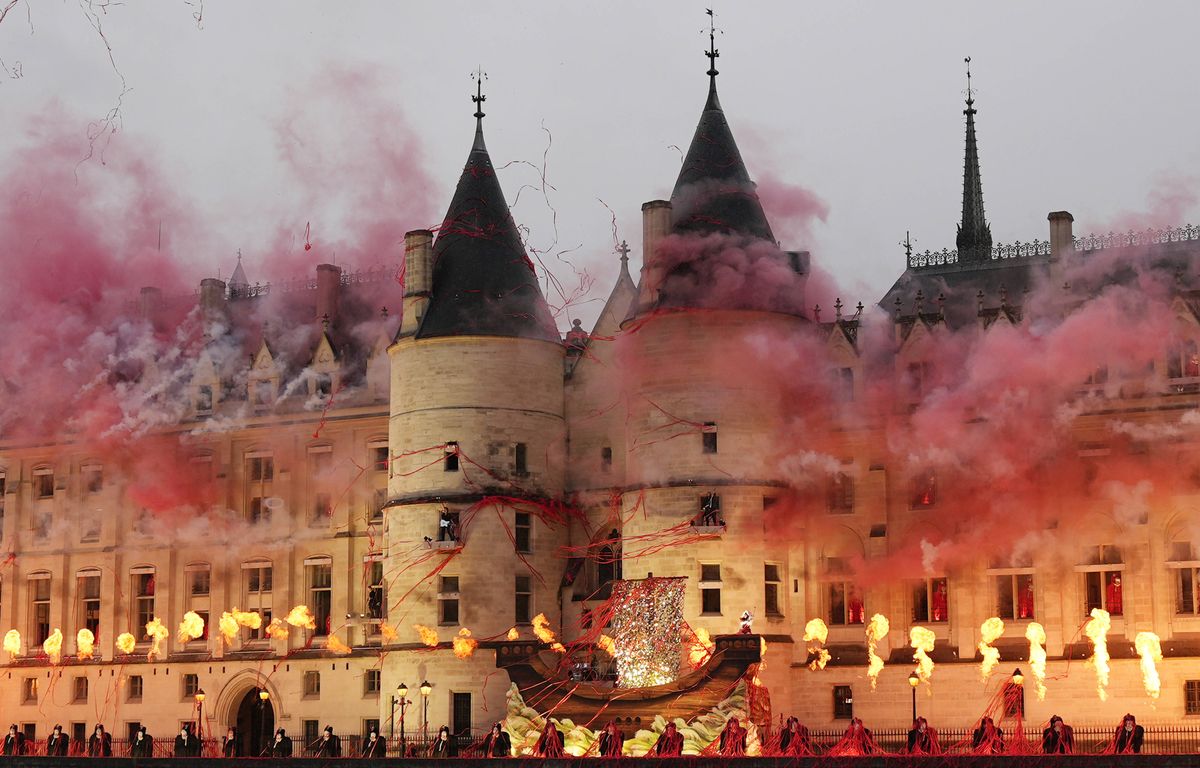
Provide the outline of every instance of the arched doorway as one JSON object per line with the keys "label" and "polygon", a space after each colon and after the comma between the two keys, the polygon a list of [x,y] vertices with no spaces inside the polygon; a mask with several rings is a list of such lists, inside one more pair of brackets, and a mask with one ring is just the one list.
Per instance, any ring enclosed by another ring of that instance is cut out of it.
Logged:
{"label": "arched doorway", "polygon": [[272,701],[262,701],[259,695],[260,689],[251,689],[245,694],[236,710],[236,724],[239,755],[247,757],[258,757],[269,747],[275,727],[274,707]]}

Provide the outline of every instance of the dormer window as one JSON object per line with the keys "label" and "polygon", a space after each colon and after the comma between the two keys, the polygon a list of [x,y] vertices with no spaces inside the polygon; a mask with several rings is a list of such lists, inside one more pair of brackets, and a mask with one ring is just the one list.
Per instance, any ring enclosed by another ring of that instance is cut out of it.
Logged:
{"label": "dormer window", "polygon": [[443,465],[446,472],[457,472],[459,469],[459,450],[458,443],[452,441],[445,444]]}
{"label": "dormer window", "polygon": [[325,373],[316,374],[315,381],[315,392],[318,397],[327,398],[331,396],[333,388],[332,375]]}
{"label": "dormer window", "polygon": [[213,389],[211,385],[199,385],[196,392],[195,409],[198,414],[211,414],[213,407]]}
{"label": "dormer window", "polygon": [[706,454],[713,454],[717,453],[717,426],[715,422],[705,422],[702,429],[702,451]]}

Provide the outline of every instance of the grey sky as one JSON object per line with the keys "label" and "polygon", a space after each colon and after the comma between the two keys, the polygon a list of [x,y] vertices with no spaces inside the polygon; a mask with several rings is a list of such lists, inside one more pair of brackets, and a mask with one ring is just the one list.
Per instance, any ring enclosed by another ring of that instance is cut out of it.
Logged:
{"label": "grey sky", "polygon": [[[911,229],[920,249],[952,246],[961,202],[963,56],[972,56],[986,208],[997,243],[1046,237],[1046,212],[1066,208],[1076,216],[1076,233],[1108,229],[1146,211],[1159,223],[1184,223],[1196,214],[1194,169],[1200,168],[1200,107],[1193,69],[1200,3],[1178,2],[733,2],[718,1],[720,96],[753,176],[769,166],[775,176],[813,191],[828,203],[831,214],[809,242],[784,241],[785,248],[805,249],[838,278],[849,301],[876,301],[904,266],[898,242]],[[205,3],[202,28],[191,18],[196,6],[164,0],[115,6],[101,17],[115,57],[131,90],[124,99],[123,128],[111,151],[152,147],[179,190],[213,226],[214,240],[186,256],[208,273],[232,270],[234,249],[244,249],[251,280],[270,278],[254,268],[282,216],[323,226],[322,211],[295,209],[275,143],[275,127],[292,102],[308,99],[328,124],[295,126],[301,133],[354,140],[357,115],[319,108],[322,95],[306,89],[321,71],[344,66],[374,68],[420,142],[437,217],[444,211],[472,139],[470,72],[479,64],[489,72],[486,129],[493,161],[540,160],[552,131],[548,170],[561,247],[583,246],[568,258],[597,272],[599,296],[606,295],[616,270],[606,203],[617,213],[619,233],[634,246],[634,267],[640,263],[640,204],[669,194],[681,159],[695,125],[705,96],[705,2]],[[0,163],[9,162],[25,123],[54,99],[80,119],[100,117],[121,90],[98,37],[75,2],[19,5],[0,26],[0,60],[23,75],[0,83]],[[538,195],[526,195],[513,213],[542,246],[550,241],[550,213]],[[520,185],[538,182],[530,167],[515,164],[500,175],[510,202]],[[431,226],[438,221],[410,221],[403,229]]]}

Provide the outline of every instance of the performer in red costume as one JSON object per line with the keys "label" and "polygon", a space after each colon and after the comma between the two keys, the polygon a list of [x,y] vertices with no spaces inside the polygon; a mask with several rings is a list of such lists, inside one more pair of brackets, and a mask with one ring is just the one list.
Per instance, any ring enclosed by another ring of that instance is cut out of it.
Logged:
{"label": "performer in red costume", "polygon": [[677,757],[682,755],[683,743],[683,735],[679,733],[675,723],[671,722],[666,725],[664,732],[659,737],[651,750],[650,754],[657,757]]}

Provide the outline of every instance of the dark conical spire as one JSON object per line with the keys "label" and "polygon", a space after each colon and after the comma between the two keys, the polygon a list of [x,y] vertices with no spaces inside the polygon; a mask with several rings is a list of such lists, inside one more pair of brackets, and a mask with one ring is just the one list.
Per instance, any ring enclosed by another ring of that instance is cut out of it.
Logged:
{"label": "dark conical spire", "polygon": [[977,112],[974,103],[969,64],[971,59],[967,56],[967,93],[965,114],[966,118],[966,141],[963,184],[962,219],[958,229],[956,241],[960,262],[974,262],[987,261],[991,259],[992,236],[985,215],[974,117]]}
{"label": "dark conical spire", "polygon": [[[715,27],[710,20],[710,47],[704,54],[709,60],[709,89],[706,102],[671,197],[673,231],[706,233],[716,232],[744,234],[774,242],[773,235],[718,98],[716,84],[716,60],[720,55],[715,45]],[[713,11],[707,10],[711,20]]]}
{"label": "dark conical spire", "polygon": [[433,274],[429,305],[416,335],[418,339],[462,335],[493,336],[539,339],[559,343],[560,336],[538,285],[533,265],[528,257],[498,181],[482,136],[483,72],[477,75],[477,93],[471,98],[476,106],[476,130],[472,148],[433,248]]}

